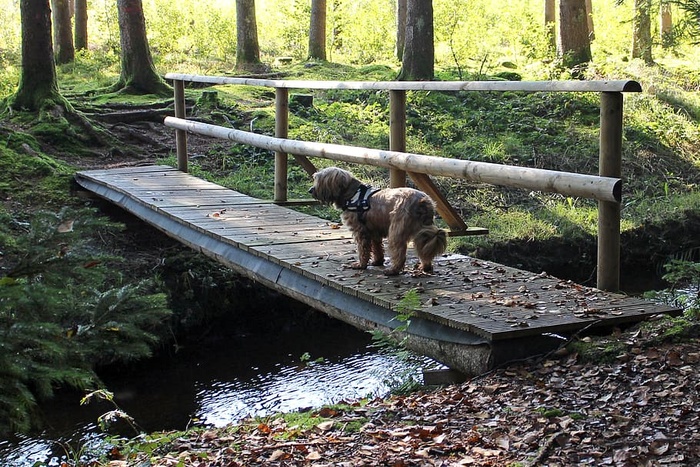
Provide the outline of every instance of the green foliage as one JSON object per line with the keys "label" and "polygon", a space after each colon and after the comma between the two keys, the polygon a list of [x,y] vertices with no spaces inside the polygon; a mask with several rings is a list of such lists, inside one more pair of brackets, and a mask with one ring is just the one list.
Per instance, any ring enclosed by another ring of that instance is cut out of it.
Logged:
{"label": "green foliage", "polygon": [[678,259],[675,259],[665,265],[666,274],[662,277],[676,288],[680,286],[689,286],[698,289],[700,294],[700,262],[696,262]]}
{"label": "green foliage", "polygon": [[678,4],[687,14],[686,23],[682,24],[686,28],[686,31],[696,43],[700,41],[700,1],[696,0],[672,0],[672,2]]}
{"label": "green foliage", "polygon": [[[683,259],[673,259],[664,265],[666,272],[662,278],[672,285],[668,290],[648,292],[647,297],[675,305],[683,309],[684,313],[683,317],[677,318],[677,323],[679,330],[670,334],[688,336],[688,328],[700,328],[698,322],[700,315],[700,262]],[[688,250],[689,256],[698,256],[699,248]],[[693,329],[690,334],[697,334],[697,329]]]}
{"label": "green foliage", "polygon": [[106,432],[118,421],[123,421],[129,425],[134,432],[134,434],[138,434],[140,430],[136,427],[134,419],[125,412],[119,407],[114,399],[114,393],[104,389],[99,389],[88,393],[81,399],[80,404],[83,405],[89,404],[92,400],[99,400],[106,401],[112,405],[113,409],[103,414],[98,417],[98,423],[102,431]]}
{"label": "green foliage", "polygon": [[393,394],[404,394],[412,392],[419,388],[421,383],[416,376],[419,369],[424,363],[406,348],[406,341],[411,337],[407,334],[412,318],[421,305],[421,299],[417,289],[413,288],[406,292],[397,305],[397,316],[393,319],[400,323],[390,332],[372,331],[373,346],[383,352],[396,356],[407,364],[402,372],[385,377],[384,382]]}
{"label": "green foliage", "polygon": [[144,14],[147,19],[149,31],[149,44],[155,52],[154,56],[166,63],[175,63],[184,55],[206,57],[203,63],[204,71],[210,71],[222,60],[234,60],[236,53],[236,17],[234,4],[230,2],[144,2]]}
{"label": "green foliage", "polygon": [[[523,0],[516,5],[508,0],[471,0],[468,5],[448,0],[434,0],[436,66],[455,69],[459,78],[492,76],[505,71],[521,74],[537,73],[536,79],[556,79],[561,76],[543,24],[541,1]],[[209,2],[152,0],[143,4],[153,56],[157,66],[173,71],[219,74],[229,71],[235,58],[236,38],[235,2],[219,0]],[[395,2],[388,0],[332,0],[327,3],[327,48],[329,61],[354,64],[397,63],[393,39],[396,35]],[[255,3],[262,61],[273,64],[278,57],[291,57],[299,61],[307,60],[310,4],[302,0],[262,0]],[[633,1],[594,3],[595,39],[592,44],[593,61],[602,65],[612,57],[628,56],[632,33]],[[19,11],[16,0],[0,0],[0,76],[18,77],[20,51]],[[91,47],[98,57],[116,57],[119,51],[119,37],[115,2],[101,2],[91,6],[89,32]],[[698,41],[697,22],[697,2],[693,0],[676,0],[682,7],[674,11],[675,29],[672,46],[655,54],[664,56],[668,52],[682,59],[693,60],[693,43]],[[0,88],[0,97],[10,93],[13,87]],[[654,3],[654,14],[658,13],[658,3]]]}
{"label": "green foliage", "polygon": [[49,398],[57,387],[65,386],[83,389],[100,384],[92,369],[99,365],[148,357],[169,313],[165,295],[156,290],[152,282],[129,284],[113,269],[117,259],[100,253],[94,240],[98,234],[112,231],[118,226],[96,216],[92,210],[66,208],[57,213],[35,212],[4,251],[6,268],[0,282],[0,404],[0,432],[25,431],[33,424],[32,413],[38,400]]}
{"label": "green foliage", "polygon": [[504,62],[524,65],[532,61],[547,58],[551,55],[545,33],[543,21],[541,21],[541,6],[538,2],[526,1],[518,3],[518,8],[513,8],[513,4],[506,0],[488,1],[471,1],[468,8],[458,2],[439,1],[434,3],[436,51],[436,63],[445,67],[454,66],[460,69],[476,70],[480,74],[491,74],[502,70]]}

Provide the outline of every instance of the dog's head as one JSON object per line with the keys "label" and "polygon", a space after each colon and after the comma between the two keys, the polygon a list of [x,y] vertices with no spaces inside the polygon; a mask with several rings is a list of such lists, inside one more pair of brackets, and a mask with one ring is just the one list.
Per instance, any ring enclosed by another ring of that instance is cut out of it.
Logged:
{"label": "dog's head", "polygon": [[336,167],[328,167],[313,174],[314,185],[308,191],[315,199],[327,204],[332,204],[341,210],[345,206],[345,202],[353,197],[361,185],[361,182],[354,177],[350,172]]}

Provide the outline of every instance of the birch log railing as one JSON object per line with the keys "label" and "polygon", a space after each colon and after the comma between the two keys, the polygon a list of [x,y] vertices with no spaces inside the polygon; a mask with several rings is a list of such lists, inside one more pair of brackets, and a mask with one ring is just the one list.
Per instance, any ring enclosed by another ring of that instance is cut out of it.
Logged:
{"label": "birch log railing", "polygon": [[[179,170],[188,171],[187,132],[216,137],[275,151],[275,186],[274,200],[281,203],[287,201],[287,162],[289,153],[311,174],[316,169],[307,156],[378,166],[390,168],[390,186],[404,186],[408,174],[418,187],[429,194],[436,201],[439,213],[452,230],[466,228],[466,224],[431,181],[429,175],[443,176],[593,199],[598,201],[597,287],[603,290],[618,291],[620,281],[620,225],[623,92],[641,92],[641,84],[630,80],[604,81],[560,81],[526,82],[496,81],[448,82],[389,82],[274,80],[192,75],[169,73],[165,78],[173,81],[175,100],[175,117],[167,117],[164,124],[176,130],[176,145]],[[406,153],[406,91],[477,92],[511,91],[534,92],[596,92],[600,95],[599,175],[590,175],[496,164]],[[389,150],[370,149],[287,139],[289,89],[330,90],[384,90],[390,93],[390,132]],[[185,108],[185,81],[217,85],[243,85],[275,88],[276,125],[274,137],[187,120]]]}

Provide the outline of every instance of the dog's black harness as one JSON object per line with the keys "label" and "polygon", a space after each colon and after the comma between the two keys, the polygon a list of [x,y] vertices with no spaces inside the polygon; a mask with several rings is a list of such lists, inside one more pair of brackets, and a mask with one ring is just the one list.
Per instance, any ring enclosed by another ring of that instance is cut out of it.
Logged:
{"label": "dog's black harness", "polygon": [[346,201],[343,210],[351,212],[356,212],[360,221],[364,222],[364,213],[370,209],[370,198],[377,192],[381,190],[368,185],[362,184],[351,199]]}

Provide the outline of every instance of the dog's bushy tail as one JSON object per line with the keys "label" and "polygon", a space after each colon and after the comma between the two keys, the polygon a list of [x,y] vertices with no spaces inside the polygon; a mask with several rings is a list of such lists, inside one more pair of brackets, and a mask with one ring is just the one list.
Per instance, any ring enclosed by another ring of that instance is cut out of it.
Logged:
{"label": "dog's bushy tail", "polygon": [[419,258],[431,259],[444,253],[447,247],[447,234],[445,230],[441,229],[434,225],[426,225],[416,234],[413,240]]}

